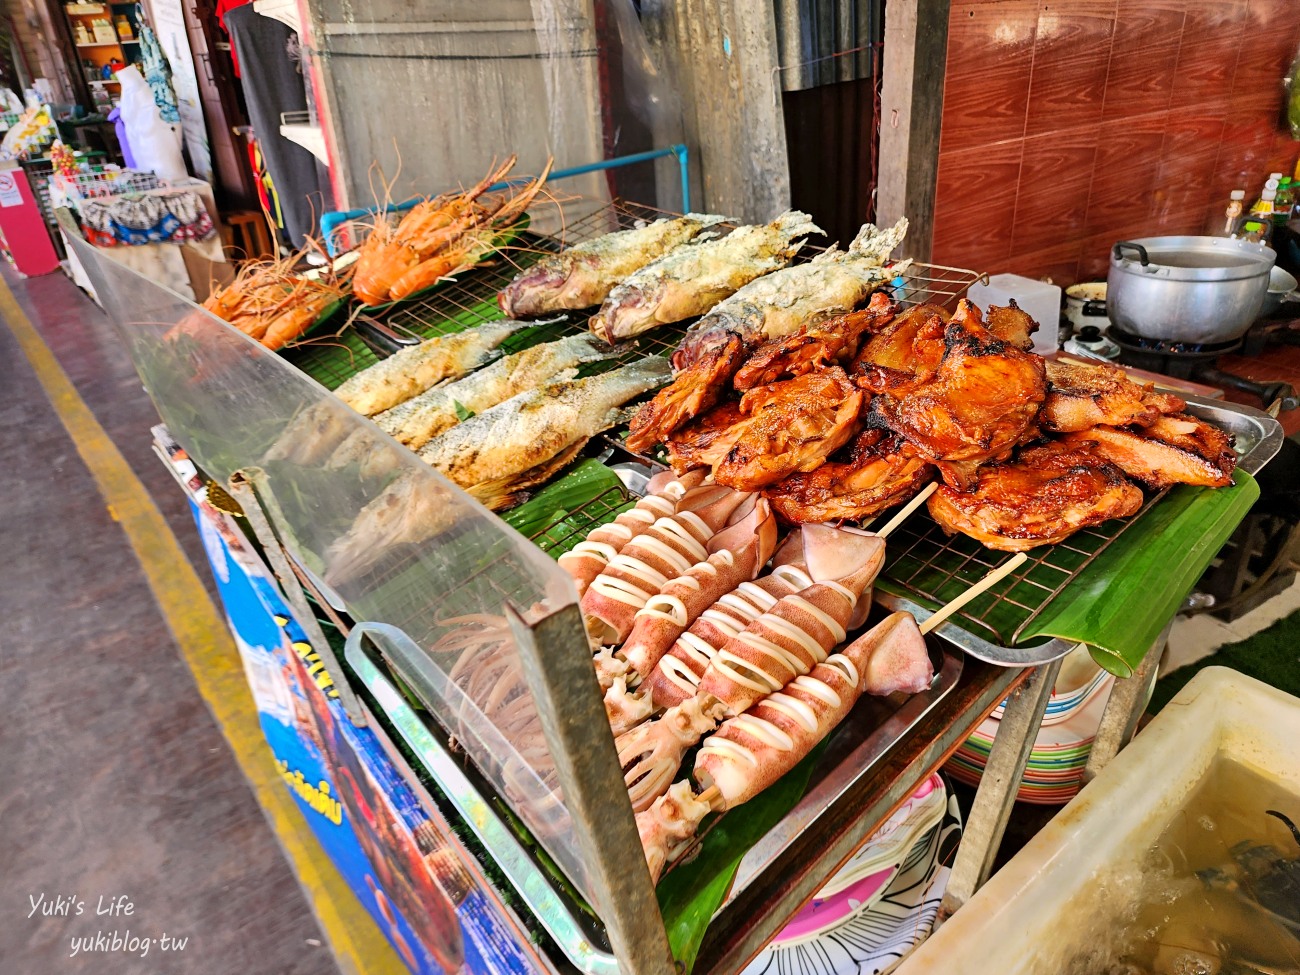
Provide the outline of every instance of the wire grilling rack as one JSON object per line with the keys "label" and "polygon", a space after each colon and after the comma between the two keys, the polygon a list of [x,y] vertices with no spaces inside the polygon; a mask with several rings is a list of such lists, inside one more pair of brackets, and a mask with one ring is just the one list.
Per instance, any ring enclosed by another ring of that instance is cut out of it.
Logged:
{"label": "wire grilling rack", "polygon": [[[674,214],[638,204],[618,200],[569,224],[558,238],[524,232],[509,251],[415,300],[385,308],[372,318],[362,316],[359,329],[287,350],[289,359],[331,389],[379,358],[385,346],[392,349],[501,319],[496,294],[523,268],[545,255],[599,235]],[[1131,519],[1110,522],[1078,532],[1062,543],[1032,549],[1022,567],[967,605],[953,617],[973,634],[998,646],[1013,646],[1045,606],[1162,495],[1156,495]],[[933,607],[946,603],[1010,557],[963,535],[947,536],[922,507],[893,534],[879,584],[885,589]],[[905,306],[929,302],[952,309],[981,275],[971,270],[912,262],[889,286],[893,296]],[[569,511],[562,522],[530,534],[531,539],[554,556],[568,550],[597,525],[611,520],[630,500],[622,489],[612,489]],[[606,371],[648,355],[671,355],[690,322],[656,329],[621,348],[613,358],[581,366],[581,376]],[[540,323],[511,337],[501,347],[506,354],[586,330],[586,315],[579,313],[568,318]],[[607,434],[607,442],[622,452],[623,429]],[[481,573],[506,594],[509,587],[493,579],[488,566]],[[817,248],[805,248],[805,257],[819,252]],[[631,455],[654,464],[657,458]]]}

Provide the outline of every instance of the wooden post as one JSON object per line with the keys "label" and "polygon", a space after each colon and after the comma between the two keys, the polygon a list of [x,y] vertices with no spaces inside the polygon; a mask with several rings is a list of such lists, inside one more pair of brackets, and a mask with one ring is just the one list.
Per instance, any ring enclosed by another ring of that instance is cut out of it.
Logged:
{"label": "wooden post", "polygon": [[765,0],[643,0],[641,17],[652,49],[668,77],[678,85],[682,98],[685,140],[692,150],[692,178],[695,209],[721,213],[748,221],[766,222],[790,205],[790,183],[780,86],[776,23],[773,5]]}
{"label": "wooden post", "polygon": [[911,221],[903,246],[903,255],[924,261],[930,258],[934,232],[933,221],[947,48],[950,0],[889,0],[885,14],[882,113],[877,200],[877,223],[885,227],[904,215]]}

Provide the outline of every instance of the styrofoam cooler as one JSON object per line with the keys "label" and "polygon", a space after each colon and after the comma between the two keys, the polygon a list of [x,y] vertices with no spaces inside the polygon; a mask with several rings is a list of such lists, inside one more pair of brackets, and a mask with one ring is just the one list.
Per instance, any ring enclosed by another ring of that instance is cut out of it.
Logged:
{"label": "styrofoam cooler", "polygon": [[988,285],[978,282],[970,286],[967,297],[984,311],[991,304],[1006,306],[1012,300],[1038,323],[1039,328],[1033,335],[1033,351],[1044,355],[1058,350],[1058,338],[1062,291],[1059,286],[1014,274],[1005,273],[988,276]]}

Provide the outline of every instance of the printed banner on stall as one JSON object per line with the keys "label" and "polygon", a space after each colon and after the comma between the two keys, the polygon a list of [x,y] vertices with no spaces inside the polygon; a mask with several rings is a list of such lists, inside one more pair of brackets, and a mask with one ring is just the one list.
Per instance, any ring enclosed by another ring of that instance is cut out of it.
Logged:
{"label": "printed banner on stall", "polygon": [[506,918],[496,897],[462,858],[464,850],[451,838],[446,824],[429,817],[370,729],[353,727],[343,710],[331,679],[261,563],[232,524],[193,505],[194,513],[260,717],[272,761],[326,852],[409,968],[415,975],[447,975],[460,971],[485,975],[520,975],[540,969],[524,934]]}

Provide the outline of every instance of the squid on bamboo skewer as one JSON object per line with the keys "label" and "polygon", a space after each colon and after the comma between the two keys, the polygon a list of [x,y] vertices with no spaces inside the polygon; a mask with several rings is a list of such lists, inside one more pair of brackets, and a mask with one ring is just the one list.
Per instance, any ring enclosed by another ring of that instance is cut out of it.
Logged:
{"label": "squid on bamboo skewer", "polygon": [[633,538],[649,529],[658,519],[676,514],[685,495],[692,489],[701,485],[707,473],[703,471],[689,472],[679,476],[670,471],[663,471],[651,478],[647,486],[647,492],[634,507],[618,515],[613,522],[601,525],[591,531],[584,540],[559,557],[558,564],[574,579],[579,596],[583,595],[592,581],[603,571],[605,567]]}
{"label": "squid on bamboo skewer", "polygon": [[[750,800],[787,773],[844,720],[863,693],[887,693],[897,690],[924,690],[933,678],[923,636],[975,596],[1018,568],[1025,560],[1023,552],[996,569],[964,594],[919,624],[910,613],[895,613],[785,686],[727,720],[704,743],[695,759],[694,778],[702,788],[697,795],[686,781],[675,783],[648,808],[637,813],[638,829],[652,877],[657,881],[669,860],[679,855],[693,838],[700,822],[711,811],[724,812]],[[881,678],[891,666],[903,675],[889,681]]]}
{"label": "squid on bamboo skewer", "polygon": [[602,572],[591,583],[582,597],[581,607],[593,638],[603,644],[621,644],[630,634],[637,611],[666,584],[715,552],[761,533],[771,539],[768,556],[775,542],[775,524],[768,504],[753,493],[740,492],[718,485],[703,485],[683,497],[675,514],[658,519],[609,560]]}

